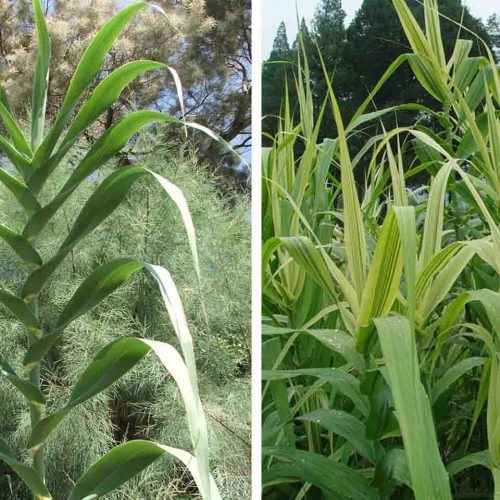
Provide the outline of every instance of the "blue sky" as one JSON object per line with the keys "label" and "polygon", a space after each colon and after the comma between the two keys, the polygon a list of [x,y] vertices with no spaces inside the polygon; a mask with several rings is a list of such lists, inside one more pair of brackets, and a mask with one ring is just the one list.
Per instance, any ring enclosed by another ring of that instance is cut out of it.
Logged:
{"label": "blue sky", "polygon": [[[316,6],[320,0],[266,0],[263,2],[262,13],[263,33],[262,37],[263,43],[262,58],[266,59],[271,51],[274,38],[279,25],[283,19],[286,23],[289,40],[294,40],[296,33],[296,13],[295,4],[298,3],[298,8],[299,16],[310,20],[313,16]],[[500,15],[500,2],[497,0],[466,0],[466,3],[470,9],[473,15],[484,19],[495,12]],[[343,7],[347,14],[349,20],[352,18],[356,10],[360,7],[362,0],[342,0]]]}

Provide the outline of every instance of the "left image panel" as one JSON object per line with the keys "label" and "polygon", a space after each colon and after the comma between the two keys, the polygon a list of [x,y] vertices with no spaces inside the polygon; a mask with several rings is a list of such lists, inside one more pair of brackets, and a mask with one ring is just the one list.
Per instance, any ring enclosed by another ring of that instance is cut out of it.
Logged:
{"label": "left image panel", "polygon": [[232,2],[213,0],[158,1],[154,3],[111,0],[4,0],[0,6],[0,500],[79,500],[104,497],[119,500],[204,499],[251,499],[251,368],[250,150],[251,146],[251,0]]}

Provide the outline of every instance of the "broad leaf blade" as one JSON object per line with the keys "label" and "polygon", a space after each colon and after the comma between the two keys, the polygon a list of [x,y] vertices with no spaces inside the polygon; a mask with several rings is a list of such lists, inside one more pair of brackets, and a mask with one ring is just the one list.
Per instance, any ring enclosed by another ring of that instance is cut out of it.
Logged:
{"label": "broad leaf blade", "polygon": [[16,149],[20,152],[31,158],[33,153],[23,133],[8,109],[0,101],[0,117]]}
{"label": "broad leaf blade", "polygon": [[42,260],[39,254],[27,240],[23,237],[2,224],[0,224],[0,238],[4,240],[21,259],[30,266],[36,267],[42,265]]}
{"label": "broad leaf blade", "polygon": [[378,333],[386,365],[399,423],[408,460],[408,467],[410,472],[414,493],[417,498],[432,498],[436,500],[452,500],[448,477],[439,453],[429,400],[420,381],[420,377],[415,342],[408,320],[400,316],[393,317],[379,318],[374,320]]}
{"label": "broad leaf blade", "polygon": [[13,454],[6,443],[0,438],[0,460],[2,460],[15,471],[36,497],[38,500],[51,500],[52,497],[39,474],[35,469],[18,461]]}
{"label": "broad leaf blade", "polygon": [[7,361],[0,355],[0,374],[2,375],[23,394],[29,404],[36,408],[39,412],[44,407],[46,402],[44,397],[39,388],[29,381],[19,377]]}
{"label": "broad leaf blade", "polygon": [[[168,114],[154,111],[143,110],[129,114],[116,123],[101,136],[93,145],[90,150],[70,176],[58,194],[50,203],[34,214],[23,231],[23,235],[29,238],[37,235],[81,183],[123,148],[134,134],[146,125],[157,122],[180,123],[178,119]],[[35,191],[40,188],[57,165],[57,158],[52,157],[34,173],[28,184]]]}
{"label": "broad leaf blade", "polygon": [[65,406],[58,411],[42,419],[32,431],[28,441],[27,447],[31,454],[35,455],[49,435],[73,407],[86,401],[107,388],[136,365],[150,351],[150,347],[140,340],[134,337],[124,337],[110,343],[98,353],[79,378]]}
{"label": "broad leaf blade", "polygon": [[59,317],[56,323],[55,330],[63,330],[70,323],[80,316],[85,314],[125,282],[133,274],[144,267],[144,264],[140,261],[128,258],[120,258],[104,264],[91,273],[79,287],[64,308]]}
{"label": "broad leaf blade", "polygon": [[125,282],[131,275],[144,267],[143,262],[128,258],[122,258],[105,263],[90,274],[79,287],[63,309],[56,323],[54,331],[38,340],[29,347],[24,359],[24,366],[31,366],[35,363],[39,362],[47,351],[71,322],[88,312]]}
{"label": "broad leaf blade", "polygon": [[377,463],[377,456],[381,451],[380,446],[376,446],[375,442],[370,440],[365,437],[366,431],[365,425],[358,418],[347,412],[330,409],[320,409],[306,414],[300,417],[301,420],[316,424],[324,428],[333,433],[343,437],[353,445],[357,452],[372,462]]}
{"label": "broad leaf blade", "polygon": [[25,184],[18,180],[0,167],[0,180],[26,210],[29,212],[37,211],[41,208],[40,204]]}
{"label": "broad leaf blade", "polygon": [[[200,486],[199,464],[196,458],[186,451],[143,440],[134,440],[122,444],[114,448],[89,469],[78,481],[69,496],[69,500],[83,500],[102,496],[115,490],[135,475],[139,473],[166,453],[170,454],[182,462],[189,470],[197,485]],[[210,477],[212,489],[211,496],[202,496],[206,500],[222,500],[212,477]]]}
{"label": "broad leaf blade", "polygon": [[354,500],[364,499],[369,500],[374,500],[378,498],[378,493],[376,489],[371,487],[367,479],[359,472],[347,466],[332,459],[315,453],[287,448],[263,448],[263,455],[273,457],[281,463],[263,471],[263,484],[281,479],[292,481],[299,479],[305,483],[310,483],[319,487],[333,498],[346,498]]}
{"label": "broad leaf blade", "polygon": [[44,14],[40,0],[33,0],[38,45],[37,50],[37,57],[33,88],[32,118],[31,121],[31,139],[33,151],[41,144],[44,129],[47,98],[48,85],[51,51],[50,40]]}
{"label": "broad leaf blade", "polygon": [[136,14],[140,10],[148,6],[147,2],[137,2],[126,7],[118,13],[102,27],[87,48],[76,68],[57,118],[51,130],[36,152],[33,162],[35,168],[39,168],[50,156],[61,134],[71,115],[73,109],[87,87],[97,75],[109,50],[124,28]]}
{"label": "broad leaf blade", "polygon": [[25,301],[18,297],[0,288],[0,302],[10,310],[27,328],[30,332],[36,336],[41,335],[41,327],[37,319]]}
{"label": "broad leaf blade", "polygon": [[129,167],[114,172],[107,177],[90,197],[82,209],[69,234],[59,249],[59,253],[29,276],[22,290],[23,297],[32,298],[38,295],[48,279],[75,245],[102,223],[120,204],[126,197],[132,185],[140,178],[148,174],[147,170],[140,167]]}

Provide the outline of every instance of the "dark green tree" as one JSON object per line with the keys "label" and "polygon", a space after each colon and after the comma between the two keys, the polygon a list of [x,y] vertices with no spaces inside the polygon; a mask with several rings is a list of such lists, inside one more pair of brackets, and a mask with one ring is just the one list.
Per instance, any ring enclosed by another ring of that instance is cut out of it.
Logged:
{"label": "dark green tree", "polygon": [[[314,17],[310,31],[303,19],[301,23],[300,32],[310,67],[316,112],[322,106],[326,93],[326,82],[317,49],[319,47],[329,75],[333,75],[333,84],[346,122],[363,101],[388,67],[398,56],[411,50],[391,0],[364,0],[347,30],[344,26],[345,16],[340,0],[321,0]],[[488,28],[465,7],[460,0],[439,0],[439,8],[442,15],[441,27],[446,55],[450,56],[458,36],[474,41],[472,56],[485,51],[477,37],[481,38],[489,45],[499,44],[499,19],[494,17],[488,23]],[[374,100],[374,106],[381,108],[404,102],[418,102],[434,108],[437,104],[417,82],[409,66],[404,64],[384,86]],[[277,114],[281,105],[286,73],[289,79],[291,72],[266,66],[263,73],[264,114]],[[294,43],[290,52],[286,35],[285,26],[281,25],[275,41],[275,47],[269,61],[284,60],[287,53],[290,61],[296,62],[298,40]],[[407,2],[420,24],[424,24],[422,3],[418,0],[408,0]],[[335,135],[333,120],[325,115],[320,137],[331,137]],[[410,113],[398,115],[399,124],[411,123],[415,117]],[[273,130],[271,121],[266,121],[265,130]],[[467,29],[461,29],[458,24],[462,24]],[[294,103],[291,93],[292,107]]]}
{"label": "dark green tree", "polygon": [[[285,23],[281,22],[277,32],[269,59],[264,62],[262,80],[262,112],[264,117],[263,130],[273,134],[277,126],[275,116],[279,114],[285,92],[285,82],[288,81],[288,86],[292,93],[295,87],[293,75],[293,66],[295,59],[293,52],[289,45]],[[294,98],[294,94],[290,97],[293,102]]]}
{"label": "dark green tree", "polygon": [[[351,75],[352,81],[357,83],[351,87],[351,109],[356,109],[364,100],[377,83],[384,72],[399,55],[410,50],[407,40],[391,0],[365,0],[356,14],[347,31],[347,40],[345,50],[346,57],[345,62]],[[377,107],[384,107],[401,102],[420,101],[426,96],[407,65],[399,69],[397,76],[390,79],[379,92],[375,100]],[[416,10],[416,3],[409,3]]]}
{"label": "dark green tree", "polygon": [[[350,77],[350,72],[345,62],[348,55],[345,51],[346,45],[345,12],[342,8],[341,0],[322,0],[316,10],[312,24],[312,34],[315,44],[311,53],[311,71],[314,87],[316,112],[318,112],[327,94],[327,84],[319,53],[321,54],[326,70],[332,81],[343,112],[348,112],[346,108],[350,101],[349,96],[352,90],[352,83]],[[334,121],[330,106],[327,106],[320,134],[325,137],[334,130]]]}
{"label": "dark green tree", "polygon": [[500,55],[500,16],[496,14],[492,14],[488,19],[486,24],[486,28],[488,32],[490,38],[491,44],[497,58],[498,59]]}

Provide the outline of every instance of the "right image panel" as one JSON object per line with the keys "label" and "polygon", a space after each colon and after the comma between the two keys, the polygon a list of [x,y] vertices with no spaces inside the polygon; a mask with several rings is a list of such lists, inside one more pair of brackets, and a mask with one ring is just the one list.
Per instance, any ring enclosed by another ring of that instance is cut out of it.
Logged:
{"label": "right image panel", "polygon": [[262,128],[262,498],[269,500],[402,499],[431,500],[500,498],[500,70],[500,3],[487,0],[302,0],[277,0],[263,5]]}

